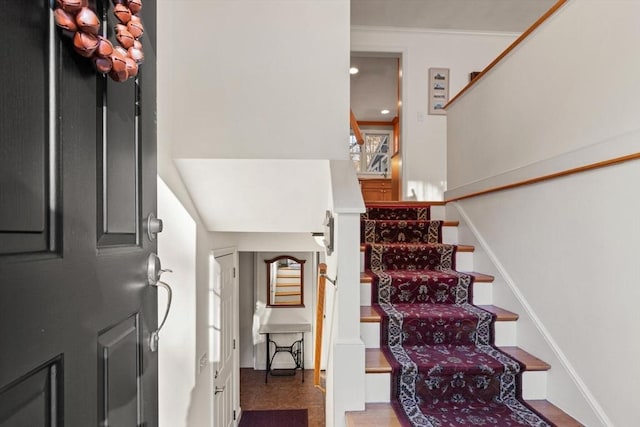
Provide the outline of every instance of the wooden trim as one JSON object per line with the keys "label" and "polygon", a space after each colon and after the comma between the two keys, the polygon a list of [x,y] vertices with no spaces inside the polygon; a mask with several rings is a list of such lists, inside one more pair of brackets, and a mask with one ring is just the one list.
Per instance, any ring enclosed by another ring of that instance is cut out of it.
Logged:
{"label": "wooden trim", "polygon": [[320,384],[321,359],[322,351],[323,327],[326,280],[327,266],[325,263],[320,263],[318,267],[318,288],[316,312],[315,354],[314,357],[314,385],[324,391]]}
{"label": "wooden trim", "polygon": [[505,57],[520,44],[559,9],[569,0],[559,0],[532,25],[524,32],[492,62],[459,92],[443,107],[446,109],[450,106],[469,89]]}
{"label": "wooden trim", "polygon": [[640,152],[598,162],[574,168],[525,180],[483,190],[446,200],[445,203],[471,198],[478,196],[519,187],[533,184],[571,175],[610,166],[629,161],[640,159]]}
{"label": "wooden trim", "polygon": [[357,143],[361,146],[364,142],[361,131],[355,116],[352,110],[350,108],[350,125],[353,131],[356,138]]}

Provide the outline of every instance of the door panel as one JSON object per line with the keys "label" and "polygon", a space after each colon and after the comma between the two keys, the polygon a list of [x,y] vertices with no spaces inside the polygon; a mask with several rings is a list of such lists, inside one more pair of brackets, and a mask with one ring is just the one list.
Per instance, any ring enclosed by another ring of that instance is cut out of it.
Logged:
{"label": "door panel", "polygon": [[103,393],[99,396],[100,402],[100,426],[133,426],[140,425],[140,412],[142,408],[141,393],[137,379],[140,375],[140,368],[139,364],[141,344],[138,323],[138,316],[136,315],[100,334],[98,338],[99,348],[98,354],[100,367],[98,387]]}
{"label": "door panel", "polygon": [[60,379],[61,373],[61,359],[57,358],[22,377],[0,391],[0,427],[17,427],[30,426],[34,427],[45,426],[63,426],[61,398],[62,392]]}
{"label": "door panel", "polygon": [[[3,42],[10,46],[30,45],[38,49],[1,49],[0,54],[3,82],[0,86],[0,99],[3,103],[0,113],[0,125],[2,129],[2,144],[0,148],[0,233],[0,254],[41,252],[50,249],[51,219],[51,200],[55,200],[55,187],[52,194],[50,187],[55,185],[56,157],[49,154],[57,136],[50,134],[50,109],[56,105],[50,105],[49,72],[50,48],[48,44],[49,12],[44,6],[27,8],[19,4],[10,4],[5,8],[3,3],[3,11],[0,15],[0,26],[2,30]],[[60,65],[52,60],[51,68],[55,70]],[[43,31],[32,31],[39,26]]]}
{"label": "door panel", "polygon": [[99,95],[101,108],[97,132],[100,137],[101,149],[98,154],[99,182],[99,196],[98,223],[100,227],[99,246],[104,247],[110,246],[137,245],[139,236],[138,221],[140,204],[138,186],[140,181],[139,164],[140,149],[135,111],[135,105],[139,102],[138,87],[132,79],[117,85],[104,78],[99,85]]}
{"label": "door panel", "polygon": [[[148,338],[157,325],[156,289],[147,284],[146,259],[157,247],[143,232],[144,217],[156,211],[155,44],[155,2],[146,2],[141,16],[146,29],[143,43],[146,59],[136,80],[120,85],[96,73],[90,61],[76,55],[71,42],[54,27],[49,0],[22,2],[0,0],[0,34],[12,47],[0,51],[0,201],[0,359],[0,426],[97,426],[109,419],[109,425],[157,427],[157,355],[149,350]],[[112,1],[90,1],[106,14],[111,15]]]}

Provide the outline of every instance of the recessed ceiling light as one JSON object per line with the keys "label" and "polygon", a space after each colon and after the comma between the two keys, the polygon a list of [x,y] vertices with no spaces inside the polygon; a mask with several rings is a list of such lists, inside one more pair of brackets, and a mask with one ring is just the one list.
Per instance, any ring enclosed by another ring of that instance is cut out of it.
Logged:
{"label": "recessed ceiling light", "polygon": [[359,71],[360,70],[356,67],[351,67],[349,71],[351,75],[357,74]]}
{"label": "recessed ceiling light", "polygon": [[386,109],[382,109],[384,110],[381,110],[381,114],[385,115],[390,113],[390,110]]}

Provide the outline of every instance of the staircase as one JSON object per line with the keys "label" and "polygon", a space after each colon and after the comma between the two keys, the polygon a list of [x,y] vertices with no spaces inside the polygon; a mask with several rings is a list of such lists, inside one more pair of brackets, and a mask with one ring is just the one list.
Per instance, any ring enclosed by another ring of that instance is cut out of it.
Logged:
{"label": "staircase", "polygon": [[[514,359],[520,362],[524,369],[522,376],[522,396],[531,407],[557,426],[566,427],[581,426],[581,424],[546,400],[546,383],[547,371],[551,368],[548,364],[516,346],[516,337],[518,314],[492,305],[492,276],[473,271],[473,254],[474,250],[473,246],[458,245],[455,257],[456,270],[470,274],[474,279],[472,292],[473,304],[495,315],[495,345]],[[364,271],[364,244],[361,249],[361,336],[366,348],[366,360],[365,393],[366,407],[365,411],[346,413],[346,423],[347,427],[366,426],[403,426],[391,405],[391,365],[380,347],[381,331],[381,315],[371,307],[372,280]],[[442,203],[413,202],[412,207],[425,209],[424,218],[439,219],[444,218],[444,207]],[[442,242],[452,244],[457,244],[457,222],[445,221],[442,224]],[[368,209],[377,204],[368,204]],[[385,206],[391,205],[386,201]]]}

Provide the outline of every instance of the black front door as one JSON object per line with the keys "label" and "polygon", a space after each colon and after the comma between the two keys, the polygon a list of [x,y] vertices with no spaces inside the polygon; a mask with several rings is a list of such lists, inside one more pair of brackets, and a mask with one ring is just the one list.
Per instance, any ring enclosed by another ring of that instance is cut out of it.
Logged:
{"label": "black front door", "polygon": [[[156,289],[147,283],[147,259],[156,249],[155,241],[147,236],[146,217],[156,211],[156,136],[155,1],[145,2],[141,15],[146,30],[142,40],[146,59],[137,78],[118,84],[96,72],[90,61],[74,53],[72,40],[62,35],[52,19],[53,0],[0,0],[0,31],[3,45],[0,58],[0,427],[79,426],[157,426],[157,354],[149,350],[149,339],[157,324]],[[89,5],[97,11],[113,7],[110,0],[90,0]]]}

